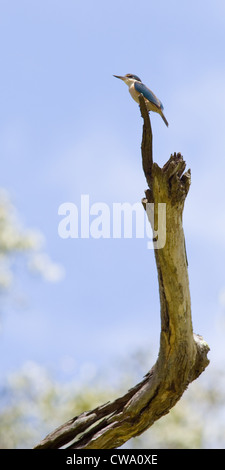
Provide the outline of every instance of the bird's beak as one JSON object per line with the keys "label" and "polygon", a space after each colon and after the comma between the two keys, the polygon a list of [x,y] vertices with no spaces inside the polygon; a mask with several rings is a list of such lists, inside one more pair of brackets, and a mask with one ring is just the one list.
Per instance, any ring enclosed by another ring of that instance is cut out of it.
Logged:
{"label": "bird's beak", "polygon": [[119,79],[124,80],[125,77],[121,76],[113,75],[115,77]]}

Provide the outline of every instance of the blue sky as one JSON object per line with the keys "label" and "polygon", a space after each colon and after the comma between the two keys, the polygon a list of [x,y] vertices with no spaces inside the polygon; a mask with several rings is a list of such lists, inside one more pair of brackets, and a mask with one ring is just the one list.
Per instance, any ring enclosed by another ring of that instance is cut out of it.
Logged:
{"label": "blue sky", "polygon": [[225,65],[224,60],[225,28],[225,6],[223,1],[142,1],[140,5],[132,0],[107,2],[101,1],[0,0],[0,53],[1,59],[0,120],[1,186],[8,190],[25,226],[40,229],[46,238],[46,249],[52,259],[65,267],[65,277],[58,283],[45,283],[22,273],[20,288],[26,298],[26,308],[22,309],[10,304],[4,313],[0,352],[4,360],[2,372],[12,371],[28,360],[37,361],[53,369],[59,375],[66,358],[72,358],[71,376],[84,363],[104,364],[123,355],[129,357],[136,349],[149,345],[157,357],[160,326],[157,277],[153,251],[147,250],[146,240],[80,239],[61,240],[58,235],[58,206],[66,201],[80,205],[81,194],[89,194],[91,203],[104,202],[110,206],[114,202],[140,202],[147,185],[142,170],[140,147],[141,143],[142,123],[138,107],[132,100],[125,85],[114,78],[113,74],[135,73],[153,90],[163,103],[165,115],[169,122],[168,130],[158,115],[152,115],[154,160],[162,166],[174,151],[180,151],[192,172],[192,185],[185,205],[184,224],[188,256],[194,331],[204,336],[211,348],[210,357],[214,366],[220,361],[224,335],[225,283],[224,257],[225,249],[224,180]]}

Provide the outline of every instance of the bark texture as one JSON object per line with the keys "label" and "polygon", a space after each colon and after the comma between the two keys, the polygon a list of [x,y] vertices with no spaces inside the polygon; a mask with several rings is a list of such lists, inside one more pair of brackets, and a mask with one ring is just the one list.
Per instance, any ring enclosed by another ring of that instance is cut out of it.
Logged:
{"label": "bark texture", "polygon": [[[152,134],[149,116],[142,95],[139,97],[141,113],[143,119],[142,158],[143,168],[149,188],[146,192],[146,196],[142,201],[144,208],[148,209],[148,203],[153,204],[156,210],[155,218],[157,221],[157,208],[159,203],[166,204],[166,243],[162,248],[154,250],[158,276],[160,299],[161,321],[160,348],[156,363],[140,383],[136,385],[123,396],[110,403],[105,404],[71,419],[51,433],[36,446],[37,449],[46,448],[99,449],[112,449],[120,446],[132,437],[139,435],[170,410],[180,398],[189,384],[199,376],[209,363],[207,356],[209,348],[201,336],[193,334],[187,260],[182,220],[184,204],[191,182],[190,170],[184,173],[186,165],[180,153],[172,155],[166,164],[161,168],[153,162],[152,153]],[[154,234],[156,233],[154,219],[150,218]]]}

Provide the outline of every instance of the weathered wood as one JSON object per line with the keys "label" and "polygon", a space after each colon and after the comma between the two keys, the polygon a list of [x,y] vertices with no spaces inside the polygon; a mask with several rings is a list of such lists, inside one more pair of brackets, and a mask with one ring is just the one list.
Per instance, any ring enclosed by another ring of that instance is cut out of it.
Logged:
{"label": "weathered wood", "polygon": [[[161,329],[159,354],[156,363],[140,383],[136,385],[123,396],[112,402],[83,413],[64,424],[50,434],[34,448],[63,448],[102,449],[119,447],[132,437],[139,435],[170,410],[180,398],[189,384],[199,376],[209,363],[207,356],[209,347],[202,337],[193,334],[187,261],[182,220],[184,204],[191,182],[189,170],[184,174],[186,165],[180,153],[171,156],[167,163],[161,168],[152,160],[152,136],[150,120],[142,95],[140,98],[140,108],[143,119],[142,160],[143,168],[149,187],[142,202],[145,209],[153,202],[156,209],[159,203],[166,204],[166,244],[161,248],[157,250],[157,242],[154,250],[158,275],[161,313]],[[151,224],[154,231],[154,221],[150,218]]]}

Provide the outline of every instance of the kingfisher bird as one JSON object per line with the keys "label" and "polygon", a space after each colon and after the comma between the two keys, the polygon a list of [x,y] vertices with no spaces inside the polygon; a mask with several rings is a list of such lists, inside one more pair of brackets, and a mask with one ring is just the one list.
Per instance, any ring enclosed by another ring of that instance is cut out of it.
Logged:
{"label": "kingfisher bird", "polygon": [[141,94],[144,96],[146,105],[148,111],[152,111],[157,112],[161,116],[167,127],[169,126],[168,122],[163,113],[163,106],[160,100],[156,96],[148,87],[144,85],[139,77],[133,74],[128,73],[124,76],[113,75],[113,76],[122,80],[128,85],[130,94],[135,101],[139,103],[139,95]]}

